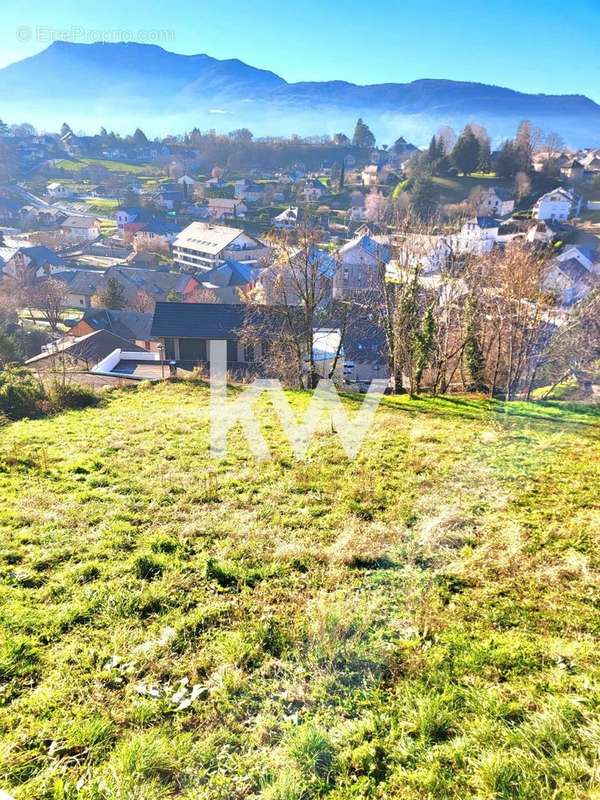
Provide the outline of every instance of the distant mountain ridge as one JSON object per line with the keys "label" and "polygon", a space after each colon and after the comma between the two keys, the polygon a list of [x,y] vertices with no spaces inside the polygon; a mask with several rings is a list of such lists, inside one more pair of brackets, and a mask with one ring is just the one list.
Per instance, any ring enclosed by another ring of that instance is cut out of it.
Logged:
{"label": "distant mountain ridge", "polygon": [[600,144],[600,106],[583,95],[528,94],[497,86],[440,79],[422,79],[407,83],[359,85],[343,81],[289,83],[271,71],[256,68],[236,59],[219,60],[205,54],[189,55],[174,54],[158,46],[135,43],[103,43],[87,44],[56,42],[38,54],[0,69],[0,114],[9,119],[17,111],[22,119],[44,126],[57,125],[69,115],[71,124],[94,129],[102,125],[128,130],[144,124],[153,135],[177,130],[173,124],[185,127],[217,127],[228,130],[245,125],[258,134],[313,133],[347,130],[358,115],[364,116],[380,138],[405,132],[414,139],[417,130],[423,142],[439,124],[463,125],[475,121],[486,124],[497,138],[513,133],[515,124],[524,117],[561,134],[573,144]]}

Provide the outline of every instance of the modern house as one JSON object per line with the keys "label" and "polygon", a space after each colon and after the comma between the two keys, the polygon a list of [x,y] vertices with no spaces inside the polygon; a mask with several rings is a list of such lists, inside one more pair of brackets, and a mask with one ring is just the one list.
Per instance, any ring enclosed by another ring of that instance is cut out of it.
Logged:
{"label": "modern house", "polygon": [[193,222],[178,235],[173,243],[173,254],[175,263],[181,270],[205,271],[231,260],[255,266],[259,265],[269,257],[270,248],[254,237],[246,233],[242,229],[199,222]]}
{"label": "modern house", "polygon": [[166,361],[174,360],[184,368],[191,369],[198,365],[205,367],[210,365],[210,341],[226,342],[227,370],[233,372],[246,372],[255,370],[257,360],[262,356],[262,346],[254,347],[244,345],[240,339],[248,311],[245,305],[217,303],[157,303],[151,330],[152,336],[159,339],[163,345]]}
{"label": "modern house", "polygon": [[78,338],[65,337],[61,342],[45,345],[41,353],[25,362],[26,366],[42,379],[51,378],[57,374],[79,383],[96,387],[115,382],[106,380],[106,376],[94,376],[93,371],[97,364],[105,359],[117,350],[136,353],[141,356],[146,350],[106,330],[99,330]]}
{"label": "modern house", "polygon": [[477,216],[468,220],[464,224],[456,237],[457,249],[461,251],[481,255],[490,252],[493,248],[498,238],[500,226],[500,222],[494,218],[481,216]]}

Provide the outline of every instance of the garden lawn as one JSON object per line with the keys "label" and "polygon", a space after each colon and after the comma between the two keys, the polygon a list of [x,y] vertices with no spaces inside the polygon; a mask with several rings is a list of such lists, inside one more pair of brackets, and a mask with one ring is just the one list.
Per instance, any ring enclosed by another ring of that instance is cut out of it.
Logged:
{"label": "garden lawn", "polygon": [[[359,457],[349,462],[329,425],[315,438],[306,461],[295,460],[266,400],[261,401],[262,425],[274,458],[257,464],[239,431],[232,432],[229,453],[221,462],[208,457],[207,389],[192,383],[165,384],[107,394],[100,407],[6,425],[0,429],[0,786],[19,800],[225,800],[400,799],[405,800],[599,798],[600,686],[600,587],[599,408],[553,404],[496,404],[468,398],[416,400],[385,398]],[[288,394],[297,412],[307,405],[305,394]],[[361,399],[347,399],[345,408],[353,414]]]}

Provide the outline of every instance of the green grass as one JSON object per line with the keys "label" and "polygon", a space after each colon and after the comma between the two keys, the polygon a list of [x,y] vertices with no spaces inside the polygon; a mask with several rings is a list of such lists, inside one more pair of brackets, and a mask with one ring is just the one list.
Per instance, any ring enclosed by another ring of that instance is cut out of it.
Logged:
{"label": "green grass", "polygon": [[77,159],[65,159],[57,161],[55,166],[59,169],[63,169],[72,172],[77,172],[82,170],[89,166],[93,166],[102,167],[111,172],[129,174],[139,176],[154,176],[159,174],[159,168],[146,164],[133,164],[124,162],[105,159],[93,158],[79,158]]}
{"label": "green grass", "polygon": [[[261,421],[275,457],[257,464],[239,431],[232,432],[230,452],[219,462],[208,456],[207,392],[199,385],[180,383],[113,392],[96,408],[2,426],[0,439],[0,786],[20,800],[213,800],[351,798],[557,800],[600,797],[597,756],[600,721],[600,603],[599,408],[553,404],[497,404],[471,399],[385,399],[360,456],[348,462],[331,427],[319,432],[305,462],[295,461],[264,399]],[[289,393],[296,411],[306,406],[306,395]],[[348,398],[345,405],[351,414],[360,401]]]}
{"label": "green grass", "polygon": [[492,173],[488,174],[484,173],[477,173],[471,176],[441,177],[435,177],[432,179],[438,190],[441,202],[452,203],[461,202],[469,197],[472,190],[477,187],[499,186],[510,188],[509,182],[497,177]]}

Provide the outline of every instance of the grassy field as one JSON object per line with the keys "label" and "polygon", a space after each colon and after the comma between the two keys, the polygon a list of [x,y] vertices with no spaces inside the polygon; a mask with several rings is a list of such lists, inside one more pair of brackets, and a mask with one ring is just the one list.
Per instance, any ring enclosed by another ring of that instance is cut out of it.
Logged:
{"label": "grassy field", "polygon": [[[295,461],[264,400],[261,420],[275,457],[257,464],[239,432],[232,433],[230,453],[220,462],[208,458],[207,390],[194,384],[181,383],[112,392],[98,408],[5,425],[0,431],[0,786],[21,800],[243,800],[382,799],[423,800],[600,798],[598,747],[600,739],[600,595],[599,408],[579,406],[496,404],[468,399],[385,399],[359,458],[347,461],[330,427],[319,433],[305,462]],[[289,394],[297,411],[307,404],[304,394]],[[350,414],[359,401],[347,399]]]}
{"label": "grassy field", "polygon": [[72,172],[77,172],[89,166],[103,167],[105,169],[112,172],[151,177],[159,174],[159,169],[147,164],[133,164],[125,162],[94,158],[80,158],[76,159],[66,159],[60,160],[55,163],[56,168]]}

